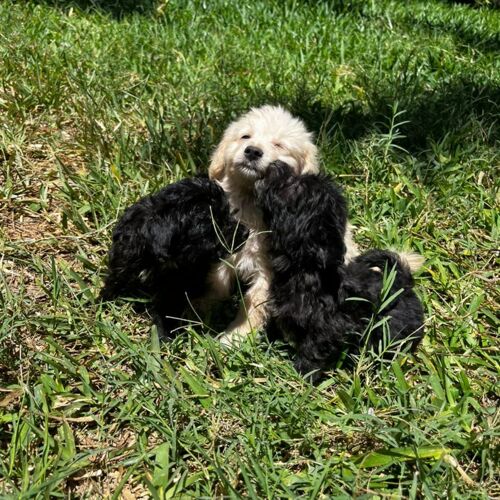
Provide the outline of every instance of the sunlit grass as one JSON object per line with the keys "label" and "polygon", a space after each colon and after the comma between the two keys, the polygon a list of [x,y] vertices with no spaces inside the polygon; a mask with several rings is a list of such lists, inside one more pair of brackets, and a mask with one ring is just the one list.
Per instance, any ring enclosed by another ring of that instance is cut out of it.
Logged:
{"label": "sunlit grass", "polygon": [[[16,498],[64,496],[239,497],[267,498],[380,496],[482,498],[498,496],[499,395],[498,290],[498,206],[500,66],[498,60],[500,15],[488,1],[471,6],[449,1],[311,2],[132,2],[40,1],[2,1],[0,13],[0,493]],[[113,225],[126,206],[171,181],[206,169],[208,158],[228,122],[250,106],[269,102],[282,104],[304,119],[316,135],[324,168],[336,174],[349,199],[356,239],[362,247],[390,247],[418,250],[428,259],[416,281],[426,312],[426,337],[417,354],[386,362],[366,354],[357,365],[336,370],[321,386],[311,387],[294,372],[286,346],[257,339],[236,352],[224,352],[210,336],[189,329],[169,344],[159,344],[148,317],[136,315],[129,304],[98,304],[98,294]]]}

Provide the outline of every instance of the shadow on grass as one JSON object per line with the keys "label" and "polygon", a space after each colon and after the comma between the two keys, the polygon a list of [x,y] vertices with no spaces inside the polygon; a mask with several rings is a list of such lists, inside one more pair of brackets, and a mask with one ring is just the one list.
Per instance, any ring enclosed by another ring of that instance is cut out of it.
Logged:
{"label": "shadow on grass", "polygon": [[[394,107],[397,102],[397,110],[403,112],[396,121],[408,121],[397,128],[402,136],[395,143],[416,157],[426,155],[434,143],[446,141],[454,148],[474,139],[493,147],[500,139],[499,121],[500,109],[500,87],[492,82],[478,83],[464,77],[449,81],[443,81],[433,89],[417,88],[409,83],[386,82],[384,87],[368,80],[363,83],[367,99],[348,101],[336,107],[330,107],[319,101],[315,92],[300,84],[284,93],[278,90],[262,92],[225,106],[221,105],[217,114],[202,109],[196,110],[179,123],[177,128],[168,138],[163,131],[163,120],[157,117],[153,125],[149,126],[149,134],[144,153],[148,163],[162,168],[165,160],[172,162],[178,161],[172,151],[188,151],[191,164],[200,172],[207,171],[210,155],[229,123],[251,107],[266,104],[282,105],[301,118],[317,137],[331,141],[332,145],[339,148],[339,154],[350,151],[353,142],[361,140],[369,134],[387,134]],[[154,107],[149,113],[154,117],[156,113]]]}
{"label": "shadow on grass", "polygon": [[[298,95],[291,104],[291,110],[303,119],[316,134],[322,133],[355,141],[372,132],[386,133],[391,115],[392,106],[397,102],[399,111],[404,111],[399,121],[409,121],[397,128],[405,137],[400,139],[398,144],[415,156],[428,149],[431,142],[439,142],[451,133],[460,131],[473,119],[480,121],[482,129],[486,131],[481,140],[491,146],[500,141],[499,125],[500,99],[500,86],[490,83],[481,84],[462,78],[449,82],[444,81],[435,88],[417,93],[393,86],[388,86],[378,92],[372,92],[373,87],[367,91],[367,102],[354,101],[348,102],[336,108],[329,108],[303,94]],[[325,122],[332,125],[325,127]]]}
{"label": "shadow on grass", "polygon": [[450,35],[454,38],[455,43],[460,46],[467,46],[472,47],[482,52],[500,52],[500,35],[498,31],[485,32],[473,24],[467,21],[467,17],[460,16],[455,19],[441,19],[429,17],[425,19],[419,19],[407,18],[407,24],[409,29],[415,28],[425,30],[432,33],[437,32]]}
{"label": "shadow on grass", "polygon": [[108,14],[115,18],[119,19],[132,14],[140,14],[144,15],[149,14],[155,10],[159,3],[157,0],[34,0],[36,3],[45,5],[66,11],[72,8],[76,8],[85,11],[96,11]]}
{"label": "shadow on grass", "polygon": [[479,8],[483,7],[496,8],[500,7],[500,0],[440,0],[444,3],[449,4],[456,4],[469,5],[472,7]]}

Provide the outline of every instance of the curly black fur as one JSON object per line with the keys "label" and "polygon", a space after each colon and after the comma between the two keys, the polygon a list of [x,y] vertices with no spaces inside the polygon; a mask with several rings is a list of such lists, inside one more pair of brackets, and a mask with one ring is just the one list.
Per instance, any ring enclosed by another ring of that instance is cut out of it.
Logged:
{"label": "curly black fur", "polygon": [[337,357],[343,346],[343,332],[332,332],[332,319],[337,309],[342,266],[345,252],[344,238],[347,220],[347,208],[345,200],[340,191],[326,174],[295,175],[287,165],[279,162],[273,168],[269,168],[267,177],[256,183],[257,201],[263,213],[264,222],[270,231],[268,241],[272,272],[269,307],[271,320],[268,329],[271,336],[282,336],[294,345],[297,351],[295,366],[299,372],[306,373],[318,368],[323,368]]}
{"label": "curly black fur", "polygon": [[179,181],[164,188],[157,193],[142,199],[127,209],[115,227],[108,262],[108,272],[101,295],[104,300],[125,296],[151,299],[151,313],[161,335],[170,336],[179,323],[175,318],[181,318],[188,302],[200,297],[205,293],[207,275],[210,267],[228,254],[228,248],[235,248],[243,242],[247,235],[247,230],[232,217],[225,193],[216,183],[203,176]]}
{"label": "curly black fur", "polygon": [[[403,340],[414,350],[424,335],[423,323],[424,321],[423,306],[413,290],[414,282],[409,265],[395,252],[373,249],[357,257],[343,269],[343,278],[339,294],[340,302],[339,309],[334,319],[334,327],[349,332],[349,337],[354,340],[355,349],[364,344],[377,349],[384,349]],[[382,318],[387,318],[387,327],[388,338],[384,338],[384,327],[381,323]],[[371,319],[373,327],[365,331]],[[390,273],[394,273],[393,282],[390,282]]]}
{"label": "curly black fur", "polygon": [[[346,203],[340,191],[326,174],[295,176],[290,168],[283,164],[277,164],[266,178],[256,184],[257,197],[265,222],[271,231],[268,237],[272,269],[270,309],[271,320],[268,329],[271,336],[282,336],[296,347],[295,367],[303,375],[317,370],[312,377],[315,381],[324,369],[332,366],[342,352],[349,350],[355,351],[366,341],[376,348],[383,337],[383,326],[371,330],[368,340],[364,336],[371,320],[377,322],[384,317],[388,317],[389,342],[410,337],[415,348],[423,334],[423,316],[422,307],[412,288],[413,281],[409,267],[394,252],[373,250],[359,256],[347,265],[343,264],[345,250],[344,239],[347,217]],[[395,268],[395,280],[385,297],[389,297],[398,291],[403,290],[389,305],[380,310],[384,280],[384,270],[388,272]],[[355,296],[365,300],[352,300]]]}

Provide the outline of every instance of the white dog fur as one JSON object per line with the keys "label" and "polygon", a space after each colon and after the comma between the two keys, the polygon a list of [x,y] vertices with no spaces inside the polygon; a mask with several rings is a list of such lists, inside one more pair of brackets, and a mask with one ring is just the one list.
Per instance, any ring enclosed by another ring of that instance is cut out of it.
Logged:
{"label": "white dog fur", "polygon": [[[317,173],[319,170],[317,149],[313,142],[312,134],[307,131],[303,123],[281,107],[266,105],[259,108],[254,108],[229,125],[224,134],[212,157],[209,169],[210,178],[217,181],[227,194],[231,206],[237,218],[250,229],[250,235],[243,248],[233,254],[227,262],[216,265],[210,274],[211,299],[222,299],[230,295],[236,277],[249,285],[242,304],[236,317],[221,337],[220,341],[225,345],[233,345],[240,341],[254,329],[260,329],[266,323],[268,294],[271,275],[264,234],[266,229],[263,225],[261,215],[255,204],[253,192],[254,183],[266,170],[273,161],[280,160],[288,164],[299,173]],[[350,260],[359,253],[348,228],[345,239],[347,249],[346,260]]]}

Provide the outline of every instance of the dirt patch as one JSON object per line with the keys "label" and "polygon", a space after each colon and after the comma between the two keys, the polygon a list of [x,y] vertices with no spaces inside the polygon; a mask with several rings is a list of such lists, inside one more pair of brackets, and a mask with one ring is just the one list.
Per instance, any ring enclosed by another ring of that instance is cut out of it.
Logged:
{"label": "dirt patch", "polygon": [[[47,215],[49,214],[20,213],[15,209],[7,209],[2,221],[3,225],[3,233],[5,240],[13,244],[19,244],[30,243],[50,237],[57,237],[64,234],[59,223],[60,219],[60,213]],[[50,215],[55,216],[53,219]]]}
{"label": "dirt patch", "polygon": [[83,151],[76,141],[77,129],[70,121],[60,124],[32,120],[25,123],[23,134],[25,138],[16,145],[3,145],[8,154],[1,155],[2,167],[0,174],[0,222],[5,238],[10,240],[38,239],[51,235],[56,236],[61,233],[60,226],[63,202],[55,195],[60,188],[62,183],[59,174],[59,164],[79,173],[85,173],[85,160]]}
{"label": "dirt patch", "polygon": [[[99,437],[98,431],[78,430],[75,435],[79,451],[103,450],[90,458],[91,465],[86,469],[75,474],[68,482],[68,489],[78,497],[109,498],[115,493],[119,486],[123,487],[119,498],[128,499],[141,499],[150,498],[150,494],[143,484],[136,481],[133,476],[126,477],[129,469],[119,464],[126,456],[129,450],[133,448],[136,442],[136,435],[132,429],[121,429],[109,435],[104,440]],[[148,441],[148,447],[156,445],[157,437],[153,436]],[[121,485],[124,480],[125,484]]]}

